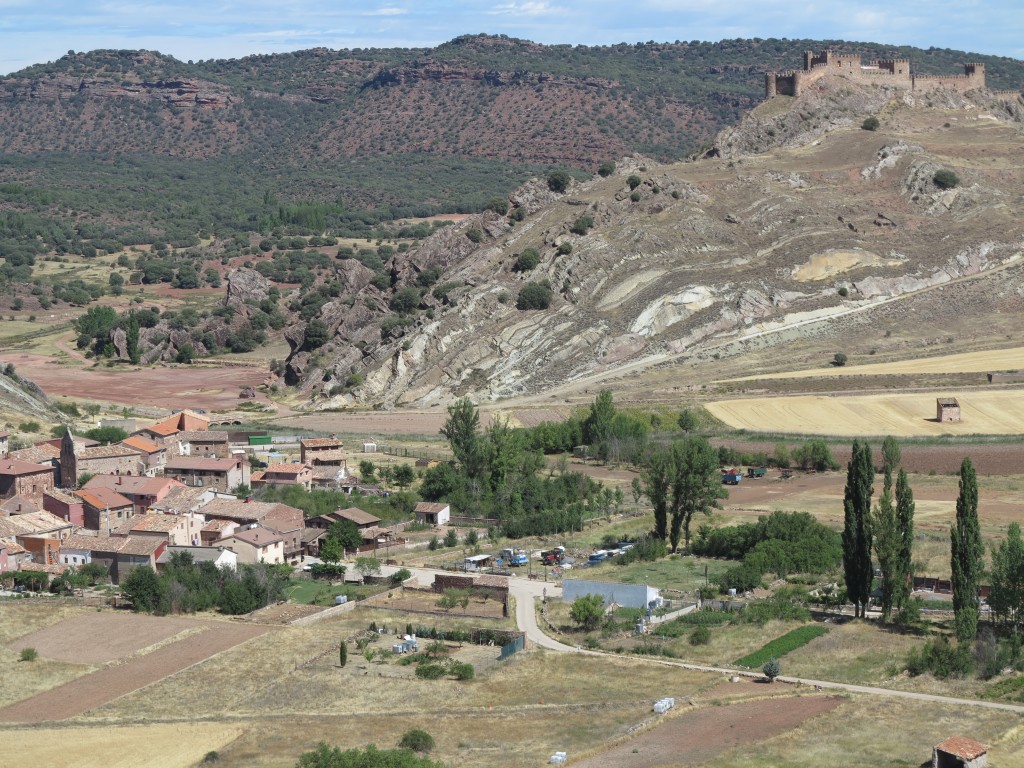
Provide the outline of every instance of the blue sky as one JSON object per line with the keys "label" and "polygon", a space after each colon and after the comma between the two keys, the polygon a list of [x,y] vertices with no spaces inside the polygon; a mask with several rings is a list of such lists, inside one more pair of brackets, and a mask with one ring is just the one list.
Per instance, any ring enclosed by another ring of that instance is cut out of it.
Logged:
{"label": "blue sky", "polygon": [[864,0],[857,2],[746,0],[409,0],[211,0],[183,2],[141,0],[0,0],[0,75],[58,58],[66,52],[108,48],[157,50],[182,59],[234,58],[249,54],[290,51],[319,46],[332,48],[432,46],[465,33],[505,34],[545,43],[602,44],[643,41],[704,40],[757,37],[830,38],[951,48],[1024,59],[1024,11],[1019,0]]}

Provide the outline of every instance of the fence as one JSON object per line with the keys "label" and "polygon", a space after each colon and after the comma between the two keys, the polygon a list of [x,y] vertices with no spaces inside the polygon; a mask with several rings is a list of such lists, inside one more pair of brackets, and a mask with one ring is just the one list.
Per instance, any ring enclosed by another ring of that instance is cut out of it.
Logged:
{"label": "fence", "polygon": [[500,520],[493,518],[470,517],[460,516],[450,516],[449,525],[461,525],[485,527],[492,527],[498,524]]}
{"label": "fence", "polygon": [[519,651],[525,650],[525,643],[526,639],[525,634],[502,646],[498,659],[503,661],[509,658]]}

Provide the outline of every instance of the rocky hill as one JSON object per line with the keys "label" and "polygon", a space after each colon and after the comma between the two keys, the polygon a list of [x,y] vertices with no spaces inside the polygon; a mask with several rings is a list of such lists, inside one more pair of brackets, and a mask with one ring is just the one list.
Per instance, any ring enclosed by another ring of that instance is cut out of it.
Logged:
{"label": "rocky hill", "polygon": [[[362,403],[432,405],[466,393],[482,400],[534,396],[557,397],[615,381],[642,391],[652,381],[697,381],[732,358],[733,368],[753,348],[792,344],[821,366],[821,350],[799,345],[811,337],[864,339],[872,318],[911,304],[937,286],[960,286],[996,274],[1003,293],[1024,290],[1020,264],[1024,249],[1024,202],[1018,193],[1024,180],[1024,104],[985,92],[928,94],[927,99],[828,76],[799,98],[781,97],[758,107],[739,126],[723,131],[704,160],[666,165],[640,157],[626,158],[610,175],[573,183],[563,192],[536,178],[511,194],[508,213],[490,212],[438,233],[388,264],[394,289],[388,294],[366,288],[367,275],[352,269],[352,290],[325,304],[317,318],[326,328],[326,342],[311,348],[299,326],[289,331],[288,375],[314,407]],[[965,288],[963,302],[943,316],[940,304],[927,309],[952,342],[967,321],[1003,311]],[[792,365],[796,360],[770,352],[758,365]],[[992,320],[990,341],[996,342],[1006,321]],[[870,116],[879,120],[876,131],[861,127]],[[900,332],[889,343],[912,343]]]}

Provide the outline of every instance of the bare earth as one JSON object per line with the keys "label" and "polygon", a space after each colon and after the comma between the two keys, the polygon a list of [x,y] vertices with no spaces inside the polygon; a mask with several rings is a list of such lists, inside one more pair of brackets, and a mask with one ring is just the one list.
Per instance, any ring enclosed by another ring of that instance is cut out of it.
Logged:
{"label": "bare earth", "polygon": [[766,740],[798,726],[809,719],[838,707],[844,701],[838,697],[807,696],[746,702],[722,707],[706,707],[671,718],[664,723],[597,756],[572,764],[584,768],[622,768],[699,765],[729,749]]}
{"label": "bare earth", "polygon": [[74,663],[97,664],[119,659],[167,639],[185,630],[204,626],[203,622],[186,619],[103,612],[75,617],[23,636],[8,645],[15,652],[27,647],[35,648],[42,657]]}
{"label": "bare earth", "polygon": [[166,408],[202,408],[208,410],[228,410],[237,405],[239,389],[262,384],[268,374],[265,368],[237,366],[219,368],[186,366],[118,371],[77,367],[58,364],[38,355],[20,353],[9,353],[4,356],[5,361],[13,363],[20,375],[36,383],[52,398],[63,395],[89,400]]}
{"label": "bare earth", "polygon": [[270,627],[222,622],[206,622],[206,630],[159,648],[148,654],[130,659],[124,663],[107,667],[35,696],[0,709],[0,722],[38,723],[69,718],[83,713],[200,662],[214,655],[269,631]]}
{"label": "bare earth", "polygon": [[[446,409],[438,408],[431,412],[416,412],[406,411],[384,412],[323,413],[293,416],[277,420],[276,424],[295,428],[369,437],[384,435],[414,435],[437,436],[448,415]],[[489,422],[489,415],[481,412],[481,425],[486,426]]]}

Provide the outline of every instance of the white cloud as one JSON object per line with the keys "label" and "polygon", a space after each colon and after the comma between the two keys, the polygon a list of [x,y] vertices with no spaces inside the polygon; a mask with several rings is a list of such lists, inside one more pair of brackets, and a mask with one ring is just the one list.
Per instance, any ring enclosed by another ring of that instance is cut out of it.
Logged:
{"label": "white cloud", "polygon": [[547,2],[541,1],[514,2],[498,5],[492,9],[484,12],[488,15],[495,16],[504,16],[509,15],[522,16],[565,15],[565,8],[553,7]]}
{"label": "white cloud", "polygon": [[384,7],[368,11],[362,12],[362,16],[398,16],[408,14],[408,9],[396,7]]}

